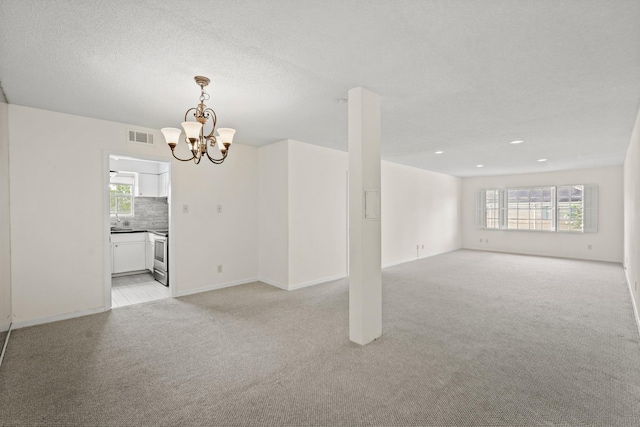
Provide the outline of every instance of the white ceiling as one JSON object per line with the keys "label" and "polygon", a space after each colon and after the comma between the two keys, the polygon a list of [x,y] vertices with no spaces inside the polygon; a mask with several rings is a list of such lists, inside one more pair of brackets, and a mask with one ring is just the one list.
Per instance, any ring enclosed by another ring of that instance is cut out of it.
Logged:
{"label": "white ceiling", "polygon": [[[259,0],[201,1],[135,0],[86,1],[0,0],[0,82],[10,103],[155,128],[178,127],[187,108],[195,106],[200,92],[192,77],[200,74],[211,78],[209,106],[218,113],[219,126],[237,128],[237,143],[259,146],[288,138],[347,151],[347,105],[339,102],[351,87],[363,86],[382,95],[382,159],[458,176],[471,176],[546,171],[622,164],[640,102],[640,0],[482,0],[322,0]],[[525,140],[521,145],[508,144],[513,140]]]}

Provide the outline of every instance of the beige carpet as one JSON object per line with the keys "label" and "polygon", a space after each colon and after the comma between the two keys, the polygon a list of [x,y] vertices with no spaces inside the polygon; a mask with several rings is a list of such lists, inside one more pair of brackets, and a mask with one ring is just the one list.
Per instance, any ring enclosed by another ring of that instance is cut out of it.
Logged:
{"label": "beige carpet", "polygon": [[0,425],[226,425],[464,425],[525,425],[636,426],[640,417],[640,344],[622,268],[616,264],[466,251],[459,251],[383,270],[384,337],[364,348],[348,342],[348,284],[344,280],[288,292],[259,283],[116,309],[111,312],[13,331],[0,376]]}

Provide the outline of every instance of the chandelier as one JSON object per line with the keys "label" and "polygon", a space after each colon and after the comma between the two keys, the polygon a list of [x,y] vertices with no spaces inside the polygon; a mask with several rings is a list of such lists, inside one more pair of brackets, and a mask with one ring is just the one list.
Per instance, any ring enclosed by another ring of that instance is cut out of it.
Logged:
{"label": "chandelier", "polygon": [[[185,121],[181,124],[184,130],[186,136],[185,141],[191,153],[191,157],[186,159],[182,159],[176,156],[174,151],[182,131],[177,128],[165,128],[161,129],[167,143],[171,149],[173,157],[181,161],[188,161],[193,160],[195,164],[199,164],[202,158],[206,156],[213,164],[221,164],[227,157],[229,148],[231,144],[236,130],[229,128],[218,128],[218,136],[214,136],[215,129],[217,121],[216,113],[203,103],[211,98],[204,88],[210,82],[209,78],[201,76],[194,76],[195,82],[200,86],[201,92],[198,106],[187,110],[185,114]],[[222,156],[219,158],[215,158],[219,155],[213,153],[210,156],[208,147],[216,148],[215,152]],[[205,129],[210,118],[212,119],[210,123],[211,125],[210,132]],[[188,121],[188,116],[193,111],[192,116],[195,117],[195,121]]]}

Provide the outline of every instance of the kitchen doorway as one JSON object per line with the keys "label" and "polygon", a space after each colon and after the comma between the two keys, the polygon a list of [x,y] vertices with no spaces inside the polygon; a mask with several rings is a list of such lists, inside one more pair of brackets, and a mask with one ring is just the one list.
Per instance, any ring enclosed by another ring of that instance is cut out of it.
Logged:
{"label": "kitchen doorway", "polygon": [[105,309],[121,307],[175,296],[175,287],[170,278],[169,246],[171,185],[171,164],[165,161],[149,158],[111,153],[105,153],[104,169],[105,173],[104,199],[106,207],[105,212],[105,302]]}

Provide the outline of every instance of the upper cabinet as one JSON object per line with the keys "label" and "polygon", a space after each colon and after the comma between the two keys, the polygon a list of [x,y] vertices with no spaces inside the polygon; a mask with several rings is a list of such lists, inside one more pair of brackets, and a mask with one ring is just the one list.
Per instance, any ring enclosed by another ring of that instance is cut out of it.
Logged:
{"label": "upper cabinet", "polygon": [[157,174],[138,173],[138,183],[137,187],[136,196],[141,197],[159,197],[159,179]]}
{"label": "upper cabinet", "polygon": [[168,172],[165,172],[158,175],[158,196],[161,197],[166,197],[168,196],[168,192],[169,176]]}
{"label": "upper cabinet", "polygon": [[145,161],[128,158],[110,158],[110,170],[117,173],[116,177],[126,177],[131,180],[133,190],[131,194],[135,197],[168,197],[169,179],[169,163],[165,162]]}

